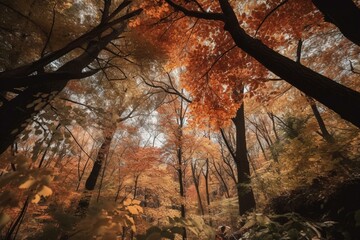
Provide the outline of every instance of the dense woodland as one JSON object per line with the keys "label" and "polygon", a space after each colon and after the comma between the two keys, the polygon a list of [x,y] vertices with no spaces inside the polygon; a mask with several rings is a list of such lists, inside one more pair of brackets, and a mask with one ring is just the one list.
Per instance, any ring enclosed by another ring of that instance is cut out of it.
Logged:
{"label": "dense woodland", "polygon": [[0,239],[123,239],[155,240],[164,239],[235,239],[268,240],[277,239],[342,240],[360,239],[360,0],[350,0],[88,0],[0,0]]}

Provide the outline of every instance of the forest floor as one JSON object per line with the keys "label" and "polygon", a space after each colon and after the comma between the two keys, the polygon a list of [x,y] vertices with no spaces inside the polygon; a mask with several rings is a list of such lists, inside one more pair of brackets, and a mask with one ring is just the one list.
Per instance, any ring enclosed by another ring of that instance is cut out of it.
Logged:
{"label": "forest floor", "polygon": [[334,173],[334,174],[327,177],[321,177],[314,179],[310,186],[306,186],[293,190],[289,194],[272,199],[266,211],[271,211],[277,214],[282,214],[292,212],[296,213],[307,219],[309,219],[320,222],[333,221],[335,222],[333,228],[327,233],[328,237],[327,239],[334,239],[338,240],[345,239],[360,239],[360,176],[351,179],[347,179]]}

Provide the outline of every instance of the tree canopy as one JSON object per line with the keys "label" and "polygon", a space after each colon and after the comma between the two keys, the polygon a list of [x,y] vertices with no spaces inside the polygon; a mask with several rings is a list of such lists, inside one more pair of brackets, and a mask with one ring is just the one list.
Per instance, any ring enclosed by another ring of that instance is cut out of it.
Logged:
{"label": "tree canopy", "polygon": [[359,239],[360,213],[359,171],[360,167],[360,90],[358,82],[360,77],[360,2],[355,0],[270,0],[266,1],[206,0],[48,0],[1,0],[0,5],[0,194],[0,239],[7,239],[236,239]]}

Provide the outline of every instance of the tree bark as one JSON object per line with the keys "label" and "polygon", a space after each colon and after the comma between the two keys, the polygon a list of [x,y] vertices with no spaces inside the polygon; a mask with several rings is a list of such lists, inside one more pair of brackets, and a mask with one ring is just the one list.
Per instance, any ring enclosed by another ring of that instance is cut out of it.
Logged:
{"label": "tree bark", "polygon": [[329,143],[334,143],[334,139],[333,137],[328,131],[321,115],[316,105],[316,102],[311,98],[306,96],[306,98],[311,107],[311,108],[319,126],[321,133],[322,138]]}
{"label": "tree bark", "polygon": [[101,146],[99,150],[91,171],[86,181],[85,185],[85,189],[80,200],[77,208],[75,214],[76,216],[83,217],[85,216],[90,203],[92,197],[93,191],[95,188],[97,180],[98,179],[100,174],[101,168],[109,153],[110,145],[116,129],[114,128],[105,131],[105,139]]}
{"label": "tree bark", "polygon": [[[20,87],[26,88],[12,99],[4,103],[0,108],[0,134],[1,138],[0,145],[0,153],[2,153],[13,143],[16,138],[26,127],[31,121],[32,117],[47,106],[49,102],[55,98],[59,92],[63,90],[69,81],[73,79],[79,79],[87,77],[96,73],[100,69],[84,72],[85,68],[94,61],[102,50],[123,31],[126,25],[123,22],[132,17],[139,14],[142,10],[135,10],[110,22],[111,19],[109,15],[107,24],[103,23],[96,27],[91,31],[83,35],[63,48],[40,59],[28,65],[12,70],[0,73],[0,91],[13,91]],[[87,44],[87,48],[81,55],[69,61],[54,72],[44,72],[43,69],[46,65],[70,52],[72,50]],[[112,29],[110,33],[103,35],[104,31]],[[123,1],[127,3],[127,6],[118,5],[126,8],[130,1]],[[35,71],[39,74],[34,75]]]}
{"label": "tree bark", "polygon": [[301,91],[315,99],[339,114],[343,118],[349,121],[360,128],[360,117],[358,113],[360,112],[360,104],[353,104],[356,103],[360,103],[360,93],[344,86],[302,65],[291,60],[268,47],[259,40],[257,40],[248,35],[240,26],[236,16],[232,8],[227,0],[219,0],[224,16],[225,28],[231,35],[237,46],[250,55],[271,71]]}
{"label": "tree bark", "polygon": [[254,209],[256,206],[254,195],[251,187],[249,186],[250,182],[250,169],[247,154],[246,140],[245,129],[244,106],[244,102],[238,110],[235,117],[232,120],[235,125],[236,131],[236,151],[235,156],[236,156],[234,160],[236,164],[237,170],[238,181],[237,188],[238,194],[239,214],[242,215]]}
{"label": "tree bark", "polygon": [[351,41],[359,46],[360,46],[360,11],[359,9],[352,0],[312,0],[313,4],[317,7],[324,16],[326,21],[330,22],[337,26],[344,36]]}
{"label": "tree bark", "polygon": [[258,40],[247,34],[244,29],[240,26],[235,13],[228,0],[219,0],[220,5],[222,10],[222,14],[218,13],[211,13],[192,11],[186,9],[170,0],[166,0],[172,7],[188,16],[225,22],[224,29],[229,32],[237,46],[279,77],[306,94],[310,96],[338,114],[343,118],[360,128],[360,103],[360,93],[338,83],[284,56],[273,50]]}
{"label": "tree bark", "polygon": [[[206,197],[207,209],[207,213],[210,217],[211,216],[210,199],[209,181],[210,179],[209,173],[210,173],[209,159],[207,157],[206,161],[206,165],[205,170],[206,171],[202,172],[205,180],[205,189]],[[213,226],[212,218],[210,218],[209,221],[209,225],[212,226]],[[210,140],[210,135],[209,138]]]}
{"label": "tree bark", "polygon": [[137,197],[138,183],[138,179],[139,181],[140,174],[137,174],[134,178],[134,192],[133,197],[134,199]]}
{"label": "tree bark", "polygon": [[[177,170],[179,182],[179,189],[180,197],[182,198],[181,201],[183,201],[185,197],[184,185],[183,178],[183,171],[182,167],[183,163],[182,156],[182,150],[181,146],[180,146],[177,151],[178,163],[178,168]],[[182,202],[181,204],[181,217],[184,218],[186,217],[185,205]],[[185,240],[187,236],[186,229],[184,228],[183,234],[182,236],[183,240]]]}
{"label": "tree bark", "polygon": [[[181,201],[183,201],[185,197],[184,182],[184,174],[185,174],[183,170],[183,151],[182,147],[183,135],[184,115],[184,111],[183,100],[181,97],[180,102],[179,116],[178,123],[178,133],[177,138],[178,138],[177,155],[178,165],[177,169],[179,184],[179,191],[181,199]],[[184,203],[181,203],[181,217],[184,218],[186,217],[186,211]],[[184,226],[183,230],[182,239],[186,240],[187,236],[186,228]]]}
{"label": "tree bark", "polygon": [[205,180],[205,185],[206,197],[208,208],[210,205],[210,199],[209,182],[209,169],[210,171],[209,164],[209,159],[206,159],[206,167],[204,175],[203,173]]}

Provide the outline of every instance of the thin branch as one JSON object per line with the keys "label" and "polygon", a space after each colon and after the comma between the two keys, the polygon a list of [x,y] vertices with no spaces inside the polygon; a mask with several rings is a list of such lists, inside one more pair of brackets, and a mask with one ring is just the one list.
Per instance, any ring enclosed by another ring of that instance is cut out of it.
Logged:
{"label": "thin branch", "polygon": [[87,157],[95,161],[84,149],[73,134],[68,128],[67,126],[62,125],[69,133],[72,137],[76,144],[78,145],[82,152],[84,152]]}
{"label": "thin branch", "polygon": [[236,44],[234,45],[230,48],[217,57],[214,62],[213,62],[209,68],[200,78],[202,78],[209,74],[209,73],[219,60],[223,57],[229,52],[238,46]]}
{"label": "thin branch", "polygon": [[194,23],[190,29],[191,29],[188,37],[182,50],[183,51],[186,49],[191,37],[192,36],[197,23],[198,23],[199,19],[196,19]]}
{"label": "thin branch", "polygon": [[235,151],[234,151],[229,142],[227,138],[226,137],[224,130],[221,127],[220,129],[221,135],[224,141],[227,148],[234,160],[236,159]]}
{"label": "thin branch", "polygon": [[[147,86],[157,89],[161,89],[164,92],[173,95],[175,95],[181,98],[187,102],[189,103],[193,102],[178,91],[178,90],[162,82],[154,81],[150,82],[145,79],[145,77],[141,76],[140,77]],[[162,84],[166,86],[165,87],[163,86],[157,85],[153,83],[156,82],[157,82]]]}
{"label": "thin branch", "polygon": [[297,51],[296,62],[301,63],[301,59],[302,47],[303,42],[300,38],[298,41]]}
{"label": "thin branch", "polygon": [[82,103],[78,102],[77,101],[62,97],[59,98],[59,99],[73,103],[79,105],[83,106],[93,111],[99,111],[98,108]]}
{"label": "thin branch", "polygon": [[50,41],[53,31],[54,28],[56,15],[55,8],[57,4],[56,2],[53,7],[53,11],[52,22],[50,30],[46,40],[46,42],[43,48],[41,53],[41,57],[43,57],[45,54],[46,49]]}
{"label": "thin branch", "polygon": [[258,32],[264,23],[270,15],[280,8],[283,5],[287,2],[289,1],[287,0],[285,0],[282,2],[269,12],[262,21],[256,30],[255,35],[256,36]]}
{"label": "thin branch", "polygon": [[180,11],[186,15],[186,16],[198,18],[210,20],[215,20],[224,21],[224,15],[221,13],[202,12],[189,10],[186,8],[182,6],[177,4],[170,0],[165,0],[170,6],[174,8],[174,10],[179,11]]}
{"label": "thin branch", "polygon": [[48,132],[47,131],[43,125],[41,124],[43,123],[41,123],[37,120],[33,118],[32,121],[33,121],[37,124],[43,129],[44,133]]}

